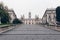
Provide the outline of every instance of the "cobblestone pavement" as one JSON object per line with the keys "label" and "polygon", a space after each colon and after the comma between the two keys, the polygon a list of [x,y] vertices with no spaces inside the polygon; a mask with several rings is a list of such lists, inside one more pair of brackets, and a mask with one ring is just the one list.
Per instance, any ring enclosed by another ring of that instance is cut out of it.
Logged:
{"label": "cobblestone pavement", "polygon": [[60,32],[49,29],[46,28],[41,25],[33,25],[23,24],[21,25],[16,25],[18,26],[14,29],[4,33],[0,35],[0,40],[60,40]]}

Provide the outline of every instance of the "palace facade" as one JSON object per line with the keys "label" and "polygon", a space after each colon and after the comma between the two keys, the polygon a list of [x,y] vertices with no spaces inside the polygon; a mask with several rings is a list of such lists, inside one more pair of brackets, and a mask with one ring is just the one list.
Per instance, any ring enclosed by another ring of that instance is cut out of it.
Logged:
{"label": "palace facade", "polygon": [[24,14],[21,18],[22,22],[25,24],[38,24],[42,22],[42,20],[37,17],[37,19],[35,18],[31,18],[31,13],[30,11],[28,17],[30,18],[25,19],[24,16]]}
{"label": "palace facade", "polygon": [[55,9],[51,8],[50,8],[46,9],[46,10],[42,18],[42,23],[45,24],[52,25],[56,25],[56,9],[54,8]]}

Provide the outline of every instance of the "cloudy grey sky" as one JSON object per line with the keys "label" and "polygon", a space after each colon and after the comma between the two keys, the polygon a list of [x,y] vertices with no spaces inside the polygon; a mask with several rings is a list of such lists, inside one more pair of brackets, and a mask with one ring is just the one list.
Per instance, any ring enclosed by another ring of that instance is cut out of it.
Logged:
{"label": "cloudy grey sky", "polygon": [[27,17],[28,19],[28,13],[31,12],[32,16],[32,18],[36,17],[34,15],[36,14],[37,16],[38,14],[41,19],[44,13],[47,8],[57,8],[55,7],[60,6],[60,0],[0,0],[1,1],[10,8],[13,8],[18,18],[20,18],[20,16],[24,14],[26,19]]}

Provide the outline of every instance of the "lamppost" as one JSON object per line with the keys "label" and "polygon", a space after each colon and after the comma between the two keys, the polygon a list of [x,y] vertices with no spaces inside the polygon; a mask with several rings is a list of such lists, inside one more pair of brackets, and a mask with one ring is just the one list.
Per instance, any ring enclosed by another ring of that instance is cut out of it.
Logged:
{"label": "lamppost", "polygon": [[0,25],[1,23],[1,16],[0,18]]}

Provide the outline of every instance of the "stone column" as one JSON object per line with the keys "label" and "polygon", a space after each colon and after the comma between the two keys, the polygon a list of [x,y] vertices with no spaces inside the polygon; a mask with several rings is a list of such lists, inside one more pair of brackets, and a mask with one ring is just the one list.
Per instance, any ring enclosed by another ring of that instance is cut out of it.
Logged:
{"label": "stone column", "polygon": [[49,15],[47,13],[47,24],[49,21]]}
{"label": "stone column", "polygon": [[54,22],[54,14],[52,12],[51,17],[51,22]]}

